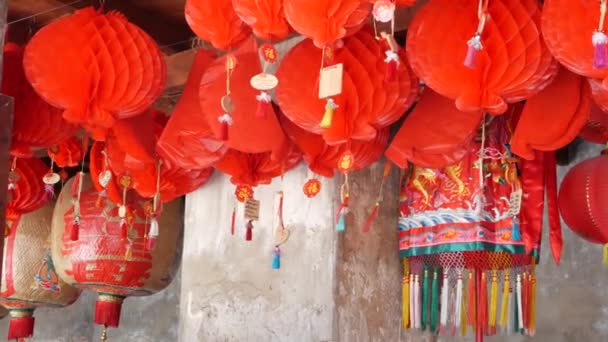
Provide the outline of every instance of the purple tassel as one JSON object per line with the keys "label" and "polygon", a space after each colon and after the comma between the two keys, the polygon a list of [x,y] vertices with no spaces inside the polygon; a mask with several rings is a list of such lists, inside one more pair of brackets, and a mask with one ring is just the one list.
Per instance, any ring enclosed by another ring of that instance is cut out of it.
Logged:
{"label": "purple tassel", "polygon": [[481,34],[477,34],[466,43],[468,47],[466,56],[464,62],[464,66],[473,70],[476,66],[478,52],[483,48],[481,41]]}
{"label": "purple tassel", "polygon": [[54,186],[50,184],[45,184],[45,191],[48,197],[48,198],[52,199],[55,198],[55,193]]}
{"label": "purple tassel", "polygon": [[608,37],[605,33],[600,31],[595,31],[592,37],[592,42],[594,46],[594,54],[593,67],[596,69],[602,69],[608,67],[608,58],[607,53],[606,46],[608,42]]}

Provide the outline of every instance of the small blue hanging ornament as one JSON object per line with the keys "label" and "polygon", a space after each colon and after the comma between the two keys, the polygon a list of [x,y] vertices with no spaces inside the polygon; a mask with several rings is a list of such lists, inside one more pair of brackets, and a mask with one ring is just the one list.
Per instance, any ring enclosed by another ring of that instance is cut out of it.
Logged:
{"label": "small blue hanging ornament", "polygon": [[343,200],[338,210],[337,216],[336,219],[336,230],[340,232],[345,231],[346,226],[345,217],[348,212],[349,195],[345,194],[343,198]]}
{"label": "small blue hanging ornament", "polygon": [[281,262],[280,261],[281,252],[279,246],[277,245],[274,250],[273,252],[272,265],[272,269],[280,269]]}

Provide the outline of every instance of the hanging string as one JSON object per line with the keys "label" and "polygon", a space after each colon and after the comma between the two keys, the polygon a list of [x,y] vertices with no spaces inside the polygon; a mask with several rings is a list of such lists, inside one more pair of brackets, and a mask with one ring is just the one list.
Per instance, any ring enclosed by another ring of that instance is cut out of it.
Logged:
{"label": "hanging string", "polygon": [[42,11],[25,17],[20,18],[16,20],[9,22],[8,25],[10,25],[30,19],[34,18],[38,16],[53,12],[59,10],[66,8],[72,7],[74,5],[82,2],[85,0],[76,0],[69,3],[63,4],[59,6]]}

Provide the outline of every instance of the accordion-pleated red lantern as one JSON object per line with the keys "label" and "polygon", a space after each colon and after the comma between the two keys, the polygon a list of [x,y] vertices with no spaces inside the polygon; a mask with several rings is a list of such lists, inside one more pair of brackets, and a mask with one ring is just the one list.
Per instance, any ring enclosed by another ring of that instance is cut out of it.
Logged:
{"label": "accordion-pleated red lantern", "polygon": [[62,167],[74,167],[80,164],[82,161],[85,153],[83,143],[81,140],[73,136],[63,141],[48,148],[48,154],[57,166]]}
{"label": "accordion-pleated red lantern", "polygon": [[43,101],[26,80],[23,68],[23,51],[21,47],[12,43],[7,43],[4,47],[2,89],[2,93],[14,97],[14,115],[11,146],[11,155],[21,157],[31,157],[33,149],[48,147],[65,139],[76,132],[77,126],[69,123],[61,117],[61,110],[54,107]]}
{"label": "accordion-pleated red lantern", "polygon": [[409,60],[414,71],[428,86],[440,94],[456,101],[457,107],[462,111],[477,111],[481,109],[493,115],[502,114],[507,110],[507,103],[513,103],[529,97],[549,84],[557,69],[556,63],[552,58],[542,39],[540,29],[540,9],[536,0],[494,0],[488,2],[487,13],[489,17],[476,45],[474,38],[478,25],[478,2],[466,0],[431,0],[417,13],[408,30],[407,48]]}
{"label": "accordion-pleated red lantern", "polygon": [[458,158],[464,156],[479,127],[482,117],[482,112],[461,112],[454,105],[452,101],[436,93],[429,88],[425,88],[416,106],[408,116],[386,151],[386,157],[401,168],[407,168],[408,161],[420,166],[430,168],[443,168],[458,162]]}
{"label": "accordion-pleated red lantern", "polygon": [[22,214],[31,212],[42,207],[52,198],[52,194],[47,191],[42,179],[48,171],[48,167],[39,159],[35,158],[18,158],[15,163],[15,172],[17,176],[13,182],[9,181],[9,200],[6,206],[6,211],[7,217],[13,219]]}
{"label": "accordion-pleated red lantern", "polygon": [[[600,6],[598,1],[546,0],[543,5],[542,22],[543,36],[548,47],[556,59],[563,65],[572,71],[580,75],[604,80],[604,87],[608,89],[605,79],[608,75],[608,69],[605,65],[601,67],[594,66],[596,52],[606,54],[606,42],[598,42],[596,49],[594,32],[598,29],[600,17]],[[599,30],[604,31],[605,25]]]}
{"label": "accordion-pleated red lantern", "polygon": [[367,0],[336,0],[332,1],[320,0],[284,0],[284,9],[287,20],[294,30],[306,37],[312,39],[317,47],[325,47],[336,41],[356,32],[364,25],[370,11],[371,5]]}
{"label": "accordion-pleated red lantern", "polygon": [[527,101],[513,134],[511,141],[511,151],[521,157],[527,159],[534,159],[534,150],[545,151],[554,151],[565,146],[574,140],[589,119],[592,104],[590,87],[585,79],[562,68],[554,82],[545,89]]}
{"label": "accordion-pleated red lantern", "polygon": [[[276,115],[268,115],[264,117],[256,117],[257,102],[256,97],[259,93],[250,84],[250,78],[262,72],[256,41],[252,38],[246,41],[232,54],[236,59],[236,66],[232,72],[230,79],[230,96],[234,105],[234,110],[231,114],[233,122],[229,127],[229,135],[226,143],[228,147],[246,153],[260,153],[268,151],[278,152],[285,143],[286,138]],[[210,65],[202,76],[199,92],[201,109],[209,124],[219,137],[222,129],[222,123],[217,119],[224,114],[220,101],[226,92],[226,56],[218,59]]]}
{"label": "accordion-pleated red lantern", "polygon": [[326,144],[321,136],[313,133],[307,132],[285,118],[283,118],[282,123],[286,133],[296,146],[302,151],[303,157],[310,169],[315,173],[325,177],[333,177],[335,170],[339,168],[339,161],[348,151],[352,155],[354,162],[351,171],[362,169],[368,167],[380,158],[387,145],[389,134],[389,128],[381,129],[372,141],[359,141],[355,140],[343,144],[330,146]]}
{"label": "accordion-pleated red lantern", "polygon": [[608,200],[608,182],[606,178],[606,171],[608,167],[608,155],[602,155],[582,162],[571,168],[564,178],[560,188],[559,197],[559,209],[564,221],[576,234],[593,243],[602,244],[608,243],[608,211],[605,204]]}
{"label": "accordion-pleated red lantern", "polygon": [[281,40],[287,37],[291,30],[286,20],[283,8],[283,4],[284,0],[231,0],[236,12],[240,19],[252,28],[255,35],[261,39],[265,40],[274,41]]}
{"label": "accordion-pleated red lantern", "polygon": [[232,5],[232,0],[186,0],[185,13],[187,23],[197,36],[203,40],[210,42],[216,49],[225,50],[238,44],[250,35],[251,30],[237,15]]}
{"label": "accordion-pleated red lantern", "polygon": [[[165,121],[164,113],[153,110],[149,110],[146,114],[130,119],[122,120],[123,128],[119,135],[114,128],[114,134],[107,137],[105,148],[108,157],[109,169],[119,178],[124,175],[130,176],[132,188],[136,190],[138,194],[144,198],[152,198],[157,190],[157,162],[154,156],[155,144],[162,131]],[[162,163],[160,167],[160,178],[159,182],[160,198],[162,202],[169,202],[176,198],[184,195],[197,189],[207,181],[212,172],[212,168],[195,169],[187,170],[179,167],[166,165]],[[131,152],[138,150],[137,154]],[[140,154],[143,158],[139,159]]]}
{"label": "accordion-pleated red lantern", "polygon": [[136,116],[149,107],[163,91],[166,77],[166,67],[164,58],[156,43],[142,30],[130,22],[119,12],[100,13],[90,6],[69,16],[61,18],[42,28],[30,41],[25,49],[24,64],[26,75],[32,85],[45,100],[55,106],[64,109],[63,117],[70,122],[81,124],[93,132],[93,137],[97,140],[104,140],[106,129],[113,126],[116,120]]}
{"label": "accordion-pleated red lantern", "polygon": [[215,58],[214,54],[208,51],[200,49],[197,52],[182,94],[157,144],[156,150],[168,167],[178,167],[186,169],[202,169],[210,166],[224,155],[227,149],[223,141],[217,139],[202,112],[199,99],[199,88],[202,75]]}
{"label": "accordion-pleated red lantern", "polygon": [[385,50],[369,31],[363,30],[344,39],[344,47],[335,51],[334,62],[344,64],[343,93],[332,98],[338,106],[334,114],[331,127],[324,129],[319,125],[323,117],[326,101],[318,98],[318,73],[321,63],[317,57],[321,52],[308,40],[303,41],[290,50],[281,63],[277,72],[280,84],[277,90],[277,99],[282,111],[293,122],[305,130],[317,134],[322,134],[325,141],[330,145],[342,144],[352,139],[369,141],[374,138],[378,130],[388,126],[398,120],[414,102],[418,92],[418,82],[407,65],[407,60],[402,56],[394,82],[384,81],[387,67],[385,60]]}
{"label": "accordion-pleated red lantern", "polygon": [[592,105],[590,116],[587,122],[584,126],[579,133],[579,137],[585,140],[595,143],[600,144],[604,144],[608,143],[608,114],[595,105]]}
{"label": "accordion-pleated red lantern", "polygon": [[232,184],[239,185],[248,185],[252,187],[262,184],[270,184],[273,178],[280,176],[293,168],[300,162],[302,155],[295,145],[288,141],[286,147],[282,149],[285,151],[280,158],[272,158],[270,152],[260,153],[246,153],[231,149],[215,164],[215,168],[219,171],[230,176]]}

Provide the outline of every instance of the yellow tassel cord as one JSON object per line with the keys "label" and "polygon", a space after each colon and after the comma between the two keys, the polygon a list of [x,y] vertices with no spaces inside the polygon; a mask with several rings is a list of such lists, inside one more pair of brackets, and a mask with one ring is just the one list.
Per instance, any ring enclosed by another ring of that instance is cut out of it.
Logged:
{"label": "yellow tassel cord", "polygon": [[510,274],[508,270],[506,270],[504,276],[504,281],[502,297],[502,304],[500,318],[500,322],[499,324],[502,329],[506,329],[508,324],[509,302],[508,295],[509,297],[510,278]]}
{"label": "yellow tassel cord", "polygon": [[403,263],[403,270],[402,293],[402,325],[403,329],[408,329],[410,321],[409,313],[410,307],[409,298],[410,300],[410,290],[409,285],[410,273],[409,260],[404,258]]}
{"label": "yellow tassel cord", "polygon": [[462,337],[465,337],[467,334],[467,317],[468,319],[467,312],[467,296],[469,295],[465,289],[464,285],[463,287],[462,296],[461,306],[460,323],[460,332]]}
{"label": "yellow tassel cord", "polygon": [[536,328],[536,286],[535,267],[534,263],[532,267],[532,271],[530,274],[530,304],[529,302],[530,307],[529,328],[529,335],[534,337]]}
{"label": "yellow tassel cord", "polygon": [[490,300],[489,325],[490,330],[496,329],[497,304],[498,290],[497,271],[493,269],[492,274],[491,283]]}
{"label": "yellow tassel cord", "polygon": [[608,244],[605,244],[603,248],[603,263],[604,265],[608,265]]}

